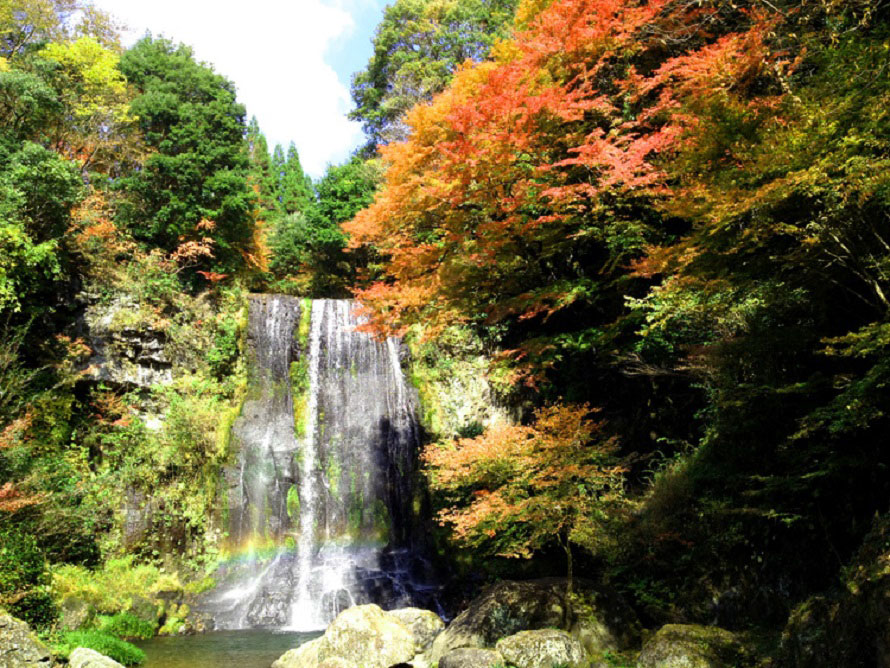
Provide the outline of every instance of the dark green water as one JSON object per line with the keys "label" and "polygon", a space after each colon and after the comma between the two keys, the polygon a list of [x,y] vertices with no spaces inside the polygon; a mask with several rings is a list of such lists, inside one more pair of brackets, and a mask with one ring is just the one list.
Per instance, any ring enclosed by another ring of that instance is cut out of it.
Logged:
{"label": "dark green water", "polygon": [[287,651],[321,635],[320,633],[302,633],[255,631],[224,631],[191,636],[161,637],[137,643],[146,653],[147,659],[143,668],[269,668],[274,661]]}

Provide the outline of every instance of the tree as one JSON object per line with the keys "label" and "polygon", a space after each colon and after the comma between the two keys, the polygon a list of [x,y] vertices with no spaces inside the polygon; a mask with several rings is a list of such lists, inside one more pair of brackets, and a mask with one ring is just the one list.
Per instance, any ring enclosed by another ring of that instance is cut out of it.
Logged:
{"label": "tree", "polygon": [[247,129],[247,148],[249,156],[251,184],[255,191],[260,205],[265,215],[269,216],[277,210],[278,202],[277,198],[278,176],[274,171],[270,158],[267,140],[260,130],[256,117],[252,117]]}
{"label": "tree", "polygon": [[461,439],[453,444],[428,446],[423,455],[432,489],[441,495],[444,507],[439,513],[440,522],[453,528],[455,538],[465,546],[507,558],[527,558],[556,542],[565,552],[567,563],[567,596],[572,593],[573,563],[572,546],[590,547],[603,537],[598,536],[610,506],[621,499],[624,469],[615,460],[617,441],[605,435],[602,423],[592,421],[590,406],[551,405],[538,409],[530,426],[498,426],[475,438]]}
{"label": "tree", "polygon": [[307,216],[315,204],[315,197],[311,180],[303,171],[298,152],[292,141],[288,148],[286,159],[282,166],[279,189],[279,199],[281,208],[285,213],[290,214],[299,212]]}
{"label": "tree", "polygon": [[64,112],[50,132],[54,145],[70,159],[80,162],[82,172],[99,171],[108,174],[119,174],[140,157],[133,130],[134,120],[129,114],[130,96],[126,80],[119,69],[119,55],[91,37],[82,37],[72,42],[50,44],[40,51],[39,56],[58,65],[50,75],[53,87],[57,90]]}
{"label": "tree", "polygon": [[[296,204],[295,211],[286,213],[275,226],[270,245],[273,252],[272,271],[281,278],[297,278],[301,293],[319,296],[345,296],[356,280],[357,269],[366,261],[367,255],[345,254],[346,239],[339,225],[371,202],[379,180],[379,161],[368,161],[355,156],[343,165],[329,166],[325,174],[316,184],[313,199],[301,211]],[[285,166],[285,175],[290,170],[292,184],[299,185],[302,172],[297,154],[293,150]],[[306,202],[306,193],[291,201]],[[290,192],[300,192],[296,186]],[[305,186],[308,180],[304,177],[302,182]]]}
{"label": "tree", "polygon": [[5,0],[0,6],[0,57],[15,58],[34,45],[50,41],[62,42],[81,36],[93,37],[106,47],[115,47],[119,45],[119,27],[109,15],[93,6],[91,2],[78,0]]}
{"label": "tree", "polygon": [[121,208],[120,217],[136,238],[170,252],[174,251],[182,241],[203,236],[197,226],[203,219],[215,222],[211,236],[215,244],[215,257],[206,264],[208,269],[224,273],[233,272],[244,266],[253,238],[254,195],[248,187],[249,162],[244,138],[246,129],[244,107],[237,103],[233,84],[206,65],[196,62],[191,49],[183,45],[176,46],[167,40],[145,37],[121,57],[121,71],[140,93],[132,102],[130,112],[139,119],[139,127],[146,145],[154,150],[141,168],[120,180],[118,187],[129,196],[130,205]]}
{"label": "tree", "polygon": [[64,279],[66,260],[63,238],[70,221],[70,211],[82,196],[83,185],[73,164],[62,159],[56,154],[38,145],[29,142],[13,155],[0,173],[0,312],[25,310],[32,315],[46,310],[55,301],[51,295],[58,282]]}
{"label": "tree", "polygon": [[493,42],[508,33],[517,0],[398,0],[387,7],[373,39],[374,52],[365,69],[355,74],[352,83],[352,96],[356,106],[349,118],[363,121],[365,131],[373,143],[383,143],[404,138],[406,130],[401,120],[404,113],[418,102],[429,100],[447,85],[458,66],[466,60],[480,61],[486,57]]}

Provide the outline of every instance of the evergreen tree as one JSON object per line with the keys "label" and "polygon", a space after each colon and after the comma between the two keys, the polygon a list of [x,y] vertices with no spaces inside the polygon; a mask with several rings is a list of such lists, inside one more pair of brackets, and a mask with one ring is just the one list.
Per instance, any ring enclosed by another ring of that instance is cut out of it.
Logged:
{"label": "evergreen tree", "polygon": [[311,179],[305,174],[302,168],[297,149],[292,142],[288,149],[286,161],[284,165],[281,180],[280,200],[283,211],[288,214],[298,212],[308,214],[309,209],[314,205],[314,196]]}
{"label": "evergreen tree", "polygon": [[[121,70],[139,93],[132,103],[130,112],[137,117],[146,145],[154,150],[141,169],[120,180],[119,187],[129,195],[130,205],[120,210],[121,221],[129,226],[136,238],[168,251],[173,251],[185,240],[208,237],[213,239],[215,259],[209,265],[214,271],[231,272],[243,265],[243,253],[252,242],[254,223],[252,216],[255,199],[248,186],[249,163],[245,140],[245,109],[236,100],[234,85],[207,65],[198,63],[189,47],[150,37],[141,40],[121,58]],[[197,229],[203,221],[211,221],[210,228]]]}
{"label": "evergreen tree", "polygon": [[260,130],[258,122],[254,115],[249,123],[247,131],[248,152],[250,163],[250,181],[259,199],[260,206],[267,214],[267,219],[272,212],[277,211],[278,200],[277,195],[277,185],[278,179],[273,169],[269,153],[267,140]]}

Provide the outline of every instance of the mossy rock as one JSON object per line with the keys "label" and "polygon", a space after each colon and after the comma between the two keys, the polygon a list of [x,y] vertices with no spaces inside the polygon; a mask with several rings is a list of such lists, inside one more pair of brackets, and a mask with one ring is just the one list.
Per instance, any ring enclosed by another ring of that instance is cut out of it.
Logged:
{"label": "mossy rock", "polygon": [[365,668],[388,668],[393,665],[410,661],[415,657],[415,642],[413,634],[400,620],[384,612],[378,605],[355,605],[341,613],[328,627],[323,636],[286,653],[273,664],[273,668],[314,668],[333,658]]}
{"label": "mossy rock", "polygon": [[553,629],[543,629],[539,630],[523,631],[498,641],[496,648],[508,664],[517,668],[552,668],[556,666],[567,666],[571,668],[580,668],[586,665],[588,658],[580,643],[567,632]]}
{"label": "mossy rock", "polygon": [[441,658],[438,664],[438,668],[495,668],[504,664],[504,658],[496,651],[487,649],[473,648],[464,648],[451,651]]}
{"label": "mossy rock", "polygon": [[76,596],[68,596],[63,599],[59,605],[60,616],[59,621],[59,628],[64,631],[72,631],[84,628],[88,628],[96,618],[96,611],[95,607],[85,600]]}
{"label": "mossy rock", "polygon": [[890,668],[890,515],[878,518],[848,569],[845,587],[807,599],[793,610],[783,632],[777,665],[783,668],[820,668],[824,666],[843,666],[847,668]]}
{"label": "mossy rock", "polygon": [[0,611],[0,665],[4,668],[49,668],[52,664],[52,657],[48,648],[32,633],[28,624]]}
{"label": "mossy rock", "polygon": [[733,633],[717,627],[671,624],[660,628],[644,645],[637,661],[637,668],[740,668],[750,663],[741,644]]}
{"label": "mossy rock", "polygon": [[423,653],[430,649],[435,639],[444,629],[445,625],[441,618],[434,612],[418,608],[404,608],[390,611],[387,613],[403,623],[413,635],[415,646],[415,650],[418,654]]}
{"label": "mossy rock", "polygon": [[436,639],[430,652],[430,659],[435,662],[453,650],[464,648],[492,648],[498,640],[522,631],[552,628],[564,628],[569,620],[576,616],[576,621],[571,630],[573,634],[591,655],[610,649],[624,649],[636,640],[638,624],[633,613],[617,595],[608,592],[587,581],[576,581],[577,600],[584,600],[584,606],[572,604],[573,611],[567,610],[565,597],[566,581],[560,577],[525,581],[503,581],[487,588],[467,606]]}

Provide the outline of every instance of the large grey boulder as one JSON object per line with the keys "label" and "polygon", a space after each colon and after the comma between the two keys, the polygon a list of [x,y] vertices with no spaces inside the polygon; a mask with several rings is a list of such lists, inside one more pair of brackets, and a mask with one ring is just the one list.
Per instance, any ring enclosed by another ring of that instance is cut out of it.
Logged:
{"label": "large grey boulder", "polygon": [[77,648],[70,654],[69,661],[69,668],[124,668],[121,664],[91,649],[85,648]]}
{"label": "large grey boulder", "polygon": [[0,665],[4,668],[27,668],[48,667],[52,665],[52,657],[46,646],[41,643],[31,631],[27,623],[14,618],[0,610]]}
{"label": "large grey boulder", "polygon": [[587,581],[576,581],[576,603],[571,611],[566,609],[565,596],[566,581],[560,577],[526,581],[504,581],[488,587],[462,611],[436,639],[430,652],[431,661],[437,661],[453,650],[463,648],[491,648],[501,639],[521,631],[551,628],[565,628],[571,622],[571,631],[592,657],[608,649],[624,649],[634,644],[637,638],[639,624],[634,614],[620,597]]}
{"label": "large grey boulder", "polygon": [[578,668],[587,663],[587,655],[580,643],[565,631],[550,629],[523,631],[498,641],[496,648],[508,664],[521,668],[552,668],[557,665]]}
{"label": "large grey boulder", "polygon": [[414,639],[416,653],[423,653],[430,649],[435,639],[445,628],[445,622],[434,612],[418,608],[403,608],[387,612],[388,614],[403,623],[410,631]]}
{"label": "large grey boulder", "polygon": [[721,628],[692,625],[671,624],[663,627],[645,643],[637,661],[637,668],[738,668],[747,662],[741,645],[732,633]]}
{"label": "large grey boulder", "polygon": [[411,661],[415,656],[415,637],[405,624],[382,610],[379,606],[371,604],[351,607],[340,614],[328,627],[323,636],[286,653],[273,664],[273,668],[314,668],[329,660],[336,659],[357,665],[363,668],[388,668],[392,665]]}
{"label": "large grey boulder", "polygon": [[351,607],[340,614],[329,626],[324,635],[319,654],[321,660],[335,657],[349,660],[359,664],[366,668],[387,668],[394,664],[410,661],[415,655],[415,644],[413,635],[403,623],[383,611],[379,606],[371,604]]}
{"label": "large grey boulder", "polygon": [[441,658],[438,663],[438,668],[492,668],[504,665],[504,658],[496,651],[487,649],[471,648],[464,648],[451,651]]}

